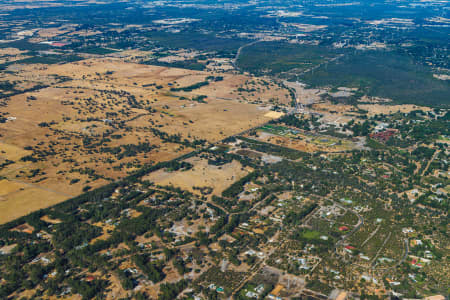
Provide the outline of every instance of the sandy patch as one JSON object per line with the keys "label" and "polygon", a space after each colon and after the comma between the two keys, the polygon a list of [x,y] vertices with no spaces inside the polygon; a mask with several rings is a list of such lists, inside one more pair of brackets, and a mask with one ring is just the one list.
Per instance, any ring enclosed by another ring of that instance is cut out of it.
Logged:
{"label": "sandy patch", "polygon": [[407,113],[408,113],[414,110],[431,111],[431,108],[409,104],[401,105],[391,105],[369,104],[360,104],[362,105],[358,105],[358,108],[369,111],[368,112],[368,116],[372,116],[376,114],[390,114],[398,112]]}
{"label": "sandy patch", "polygon": [[438,79],[441,80],[450,80],[450,75],[444,74],[433,74],[433,77]]}
{"label": "sandy patch", "polygon": [[267,113],[263,116],[270,118],[275,119],[277,119],[283,116],[284,115],[286,115],[282,112],[271,111]]}

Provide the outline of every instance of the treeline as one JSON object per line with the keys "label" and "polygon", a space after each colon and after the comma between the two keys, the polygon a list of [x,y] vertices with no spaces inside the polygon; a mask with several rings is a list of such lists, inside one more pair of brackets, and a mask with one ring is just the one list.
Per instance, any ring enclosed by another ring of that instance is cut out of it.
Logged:
{"label": "treeline", "polygon": [[6,94],[0,93],[0,99],[15,96],[21,94],[23,94],[36,91],[42,89],[49,87],[48,85],[41,85],[39,84],[31,88],[20,91],[18,90],[13,90],[13,92]]}
{"label": "treeline", "polygon": [[83,300],[92,299],[103,292],[105,288],[109,285],[109,282],[105,280],[100,280],[96,279],[89,282],[82,280],[69,280],[69,284],[71,287],[73,292],[82,295],[83,299]]}
{"label": "treeline", "polygon": [[158,300],[169,300],[176,299],[179,294],[188,286],[188,282],[185,280],[181,280],[175,283],[167,283],[161,284],[160,289],[160,293],[158,296]]}
{"label": "treeline", "polygon": [[204,86],[205,86],[209,85],[209,81],[206,80],[206,81],[199,82],[192,85],[186,87],[182,87],[176,88],[172,87],[170,90],[174,92],[182,91],[186,92],[190,92],[196,89],[198,89]]}
{"label": "treeline", "polygon": [[161,281],[165,278],[165,274],[163,271],[164,266],[165,266],[164,262],[159,260],[157,261],[151,261],[150,257],[149,256],[145,254],[140,254],[142,255],[136,255],[133,257],[133,261],[136,265],[148,278],[150,280],[154,283],[160,282]]}
{"label": "treeline", "polygon": [[192,142],[187,139],[182,139],[181,134],[169,134],[155,128],[151,128],[152,133],[156,136],[163,140],[164,142],[168,142],[178,144],[180,144],[187,147],[196,148],[199,146],[203,146],[208,142],[204,139],[198,139],[200,140],[195,139]]}
{"label": "treeline", "polygon": [[358,123],[353,120],[350,120],[344,127],[345,129],[349,129],[353,132],[353,136],[366,136],[370,133],[371,127],[371,123],[368,121],[367,120],[362,123]]}
{"label": "treeline", "polygon": [[260,174],[256,171],[255,171],[248,174],[232,184],[231,186],[226,189],[222,192],[222,196],[230,198],[235,197],[239,194],[244,190],[244,185],[252,180],[256,179]]}
{"label": "treeline", "polygon": [[222,76],[213,77],[215,76],[208,76],[204,81],[193,84],[189,86],[184,87],[180,87],[176,88],[177,87],[172,87],[170,90],[174,92],[182,91],[186,92],[190,92],[196,89],[198,89],[204,86],[205,86],[209,85],[211,81],[215,81],[215,82],[224,80]]}
{"label": "treeline", "polygon": [[431,159],[436,150],[428,147],[422,146],[418,146],[413,152],[412,150],[412,155],[416,157],[418,160],[427,159],[427,160]]}
{"label": "treeline", "polygon": [[232,212],[240,212],[250,208],[251,204],[249,201],[238,201],[235,199],[228,199],[220,197],[213,195],[212,200],[212,201],[225,208],[229,211]]}
{"label": "treeline", "polygon": [[318,208],[318,204],[314,203],[303,208],[302,210],[298,211],[291,210],[288,212],[282,222],[286,225],[298,225],[302,223],[303,218],[310,214],[317,206]]}
{"label": "treeline", "polygon": [[158,163],[154,165],[146,165],[140,169],[130,175],[123,180],[130,183],[139,180],[143,176],[160,169],[167,169],[175,171],[182,169],[190,169],[194,166],[188,162],[182,161],[188,158],[194,156],[199,153],[197,151],[193,151],[175,159],[170,161],[162,162]]}
{"label": "treeline", "polygon": [[99,227],[94,226],[87,223],[81,222],[78,220],[74,220],[70,222],[64,222],[59,224],[55,224],[53,230],[53,234],[52,241],[55,247],[68,251],[75,248],[87,243],[94,238],[100,235],[102,231]]}
{"label": "treeline", "polygon": [[248,221],[250,217],[250,213],[240,213],[242,214],[237,214],[230,216],[232,217],[226,216],[221,216],[216,222],[210,229],[210,233],[215,235],[216,239],[225,233],[231,234],[234,230],[237,227],[242,223]]}
{"label": "treeline", "polygon": [[308,130],[310,129],[309,125],[309,121],[305,119],[300,119],[293,115],[284,115],[284,116],[280,118],[276,121],[272,121],[271,123],[283,123],[289,126],[294,127],[300,129]]}
{"label": "treeline", "polygon": [[143,143],[135,144],[126,144],[115,147],[104,147],[100,148],[100,152],[103,153],[109,153],[116,156],[116,157],[119,161],[125,157],[135,157],[137,154],[149,152],[156,148],[156,146],[146,142]]}
{"label": "treeline", "polygon": [[251,139],[243,137],[238,138],[247,143],[245,144],[250,148],[257,151],[266,153],[283,157],[288,159],[295,160],[304,157],[309,157],[310,155],[304,152],[272,144]]}

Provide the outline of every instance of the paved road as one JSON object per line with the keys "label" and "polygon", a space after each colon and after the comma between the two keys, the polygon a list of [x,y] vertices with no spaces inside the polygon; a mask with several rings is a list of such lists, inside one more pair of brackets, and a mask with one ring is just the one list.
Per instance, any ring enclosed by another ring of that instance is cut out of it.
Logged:
{"label": "paved road", "polygon": [[404,240],[405,246],[405,250],[404,254],[402,258],[399,262],[395,267],[396,267],[403,263],[406,259],[409,253],[409,241],[406,237]]}

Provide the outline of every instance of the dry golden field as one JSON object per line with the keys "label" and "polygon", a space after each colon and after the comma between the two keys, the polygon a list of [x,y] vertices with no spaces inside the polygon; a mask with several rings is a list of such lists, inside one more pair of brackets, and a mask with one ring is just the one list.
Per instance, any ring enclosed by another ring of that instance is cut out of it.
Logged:
{"label": "dry golden field", "polygon": [[[289,102],[287,91],[275,83],[242,75],[224,74],[128,63],[118,58],[103,58],[58,65],[15,65],[10,68],[10,78],[21,81],[25,88],[40,86],[47,87],[1,99],[2,115],[11,119],[0,125],[0,176],[9,180],[2,186],[15,185],[19,182],[25,184],[24,190],[3,195],[0,204],[2,211],[0,224],[38,209],[43,208],[79,194],[84,190],[97,187],[122,177],[145,164],[170,160],[193,150],[193,140],[205,140],[205,145],[264,123],[279,116],[270,111],[272,104]],[[209,80],[209,85],[185,91],[179,89]],[[222,76],[222,80],[210,80],[208,76]]]}
{"label": "dry golden field", "polygon": [[233,162],[221,166],[209,165],[207,159],[196,157],[185,160],[195,166],[191,169],[186,171],[168,172],[164,170],[159,170],[150,174],[142,179],[148,180],[158,185],[179,187],[179,188],[190,191],[199,195],[201,192],[193,187],[209,187],[213,189],[212,192],[213,195],[218,195],[229,186],[236,181],[248,174],[251,170],[246,169],[237,161],[231,161]]}
{"label": "dry golden field", "polygon": [[404,113],[408,113],[414,110],[430,111],[431,109],[432,108],[422,106],[412,105],[413,104],[393,105],[371,104],[361,104],[357,106],[361,109],[366,110],[368,111],[368,115],[371,116],[378,114],[390,114],[398,112]]}
{"label": "dry golden field", "polygon": [[351,150],[355,148],[355,144],[350,141],[329,136],[312,136],[300,134],[297,135],[298,139],[295,138],[277,135],[261,131],[259,131],[258,134],[257,139],[261,141],[285,147],[297,150],[304,152],[313,153],[318,151],[329,152],[339,152]]}

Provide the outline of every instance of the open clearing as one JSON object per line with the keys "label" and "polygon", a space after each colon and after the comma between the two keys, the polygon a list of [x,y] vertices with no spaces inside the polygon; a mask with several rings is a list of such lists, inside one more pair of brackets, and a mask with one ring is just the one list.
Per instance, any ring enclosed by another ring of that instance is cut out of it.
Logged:
{"label": "open clearing", "polygon": [[14,182],[4,179],[2,180],[0,180],[0,197],[7,195],[13,192],[15,192],[25,187],[25,185],[20,183]]}
{"label": "open clearing", "polygon": [[368,111],[368,115],[371,116],[378,114],[391,114],[397,112],[408,113],[414,110],[430,111],[432,109],[428,107],[414,105],[410,104],[398,105],[392,105],[370,104],[362,104],[357,106],[360,107],[358,108]]}
{"label": "open clearing", "polygon": [[68,197],[58,193],[45,189],[7,180],[0,180],[0,223],[5,223],[32,212],[36,210],[50,206],[65,200]]}
{"label": "open clearing", "polygon": [[212,194],[216,195],[220,195],[220,193],[233,183],[249,173],[250,170],[244,169],[240,163],[236,161],[220,166],[210,165],[208,164],[208,160],[196,157],[185,160],[195,166],[191,169],[186,171],[168,172],[164,170],[159,170],[148,175],[143,179],[154,182],[156,184],[165,186],[170,185],[190,191],[199,195],[201,191],[193,189],[193,187],[211,187],[213,190]]}

